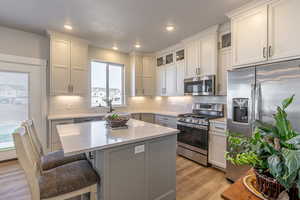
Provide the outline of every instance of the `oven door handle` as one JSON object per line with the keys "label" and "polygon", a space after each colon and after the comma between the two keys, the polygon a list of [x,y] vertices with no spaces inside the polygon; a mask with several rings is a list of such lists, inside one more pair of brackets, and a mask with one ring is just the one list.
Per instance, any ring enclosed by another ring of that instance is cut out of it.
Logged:
{"label": "oven door handle", "polygon": [[193,124],[188,124],[180,122],[177,122],[177,125],[179,125],[191,128],[199,129],[204,130],[208,130],[208,126],[199,125]]}

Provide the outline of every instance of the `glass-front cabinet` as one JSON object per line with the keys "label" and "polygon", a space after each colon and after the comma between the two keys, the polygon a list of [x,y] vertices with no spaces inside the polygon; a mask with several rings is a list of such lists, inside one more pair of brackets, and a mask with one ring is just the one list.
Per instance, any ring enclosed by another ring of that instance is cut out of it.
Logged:
{"label": "glass-front cabinet", "polygon": [[157,60],[157,65],[158,67],[164,65],[164,58],[162,57],[158,57]]}
{"label": "glass-front cabinet", "polygon": [[172,64],[173,62],[173,53],[169,53],[171,54],[166,55],[166,64]]}
{"label": "glass-front cabinet", "polygon": [[184,49],[177,51],[176,54],[176,61],[180,61],[185,59],[185,54]]}

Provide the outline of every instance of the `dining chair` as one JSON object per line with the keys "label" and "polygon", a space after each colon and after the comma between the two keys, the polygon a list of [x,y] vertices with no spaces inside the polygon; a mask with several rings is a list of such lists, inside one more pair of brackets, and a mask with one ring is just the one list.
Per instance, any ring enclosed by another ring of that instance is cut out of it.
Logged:
{"label": "dining chair", "polygon": [[62,150],[57,151],[48,153],[49,154],[45,154],[41,143],[38,137],[38,135],[35,128],[33,120],[27,120],[22,123],[22,125],[26,128],[28,132],[29,138],[33,147],[34,153],[37,157],[40,157],[41,161],[41,166],[42,170],[47,170],[66,164],[76,161],[81,160],[85,160],[87,159],[85,154],[83,153],[74,155],[66,156],[64,155],[64,151]]}
{"label": "dining chair", "polygon": [[22,126],[13,133],[13,137],[15,144],[18,159],[21,166],[25,172],[26,176],[31,192],[32,200],[63,200],[71,198],[88,193],[90,193],[90,200],[97,200],[97,185],[100,181],[99,177],[90,164],[87,160],[81,160],[73,162],[45,171],[41,171],[41,162],[35,154],[32,144],[30,142],[29,135],[26,127]]}

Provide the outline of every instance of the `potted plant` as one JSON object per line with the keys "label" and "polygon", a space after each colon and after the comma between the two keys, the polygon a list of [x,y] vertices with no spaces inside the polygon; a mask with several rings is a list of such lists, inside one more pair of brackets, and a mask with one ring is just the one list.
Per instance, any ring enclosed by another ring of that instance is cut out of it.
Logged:
{"label": "potted plant", "polygon": [[229,145],[229,152],[226,153],[226,159],[237,165],[249,165],[253,167],[257,180],[258,189],[267,199],[277,199],[280,193],[287,190],[290,200],[299,200],[300,196],[299,190],[300,192],[300,134],[295,131],[287,117],[286,109],[293,101],[294,95],[282,101],[282,105],[277,107],[277,111],[274,115],[274,124],[270,124],[259,121],[255,121],[255,130],[250,138],[243,137],[241,134],[229,133],[228,141]]}

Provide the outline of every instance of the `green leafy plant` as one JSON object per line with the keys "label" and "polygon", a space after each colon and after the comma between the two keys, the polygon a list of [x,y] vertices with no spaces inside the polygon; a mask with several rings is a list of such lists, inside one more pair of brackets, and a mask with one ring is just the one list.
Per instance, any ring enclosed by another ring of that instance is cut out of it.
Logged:
{"label": "green leafy plant", "polygon": [[[274,114],[274,124],[270,124],[259,121],[255,121],[255,130],[250,138],[246,138],[240,134],[232,133],[228,133],[229,152],[226,153],[225,158],[236,165],[249,165],[253,167],[261,173],[266,174],[276,179],[280,184],[284,186],[287,190],[296,185],[299,191],[300,191],[300,134],[294,130],[290,121],[288,120],[286,110],[293,101],[294,99],[294,95],[282,101],[282,105],[278,106],[276,114]],[[299,193],[299,199],[300,197],[300,192]]]}

